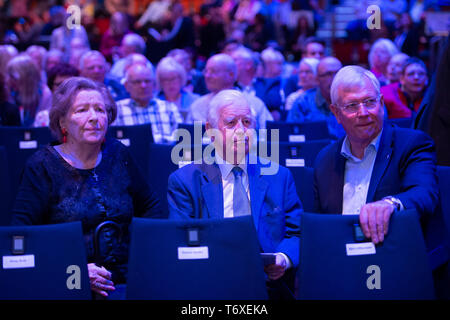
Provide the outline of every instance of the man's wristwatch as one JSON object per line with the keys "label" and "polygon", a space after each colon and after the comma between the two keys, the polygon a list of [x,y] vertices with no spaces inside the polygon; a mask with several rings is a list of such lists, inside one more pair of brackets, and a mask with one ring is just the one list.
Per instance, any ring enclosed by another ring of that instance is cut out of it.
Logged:
{"label": "man's wristwatch", "polygon": [[397,211],[401,209],[401,201],[399,199],[392,196],[389,196],[385,197],[381,200],[385,201],[394,206]]}

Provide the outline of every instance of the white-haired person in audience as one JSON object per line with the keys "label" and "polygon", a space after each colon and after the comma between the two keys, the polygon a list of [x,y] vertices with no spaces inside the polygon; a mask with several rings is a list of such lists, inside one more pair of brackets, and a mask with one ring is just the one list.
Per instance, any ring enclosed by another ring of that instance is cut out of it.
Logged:
{"label": "white-haired person in audience", "polygon": [[160,90],[157,95],[158,98],[162,100],[166,100],[175,104],[178,108],[184,120],[186,117],[190,107],[193,102],[200,97],[200,95],[184,90],[187,80],[187,76],[184,67],[171,57],[166,57],[161,59],[156,68],[156,80]]}
{"label": "white-haired person in audience", "polygon": [[317,87],[318,83],[317,76],[317,67],[320,61],[315,58],[304,58],[299,62],[298,79],[298,85],[299,89],[289,95],[286,99],[285,110],[290,110],[294,102],[301,94],[310,89]]}
{"label": "white-haired person in audience", "polygon": [[79,62],[79,66],[80,76],[93,80],[100,83],[104,84],[112,95],[113,99],[117,101],[129,97],[125,89],[122,84],[114,79],[105,77],[109,68],[109,66],[105,58],[100,52],[95,50],[92,50],[87,52],[82,55]]}
{"label": "white-haired person in audience", "polygon": [[114,62],[109,72],[110,76],[118,80],[123,79],[125,72],[125,66],[128,62],[127,58],[133,54],[139,54],[143,55],[145,51],[146,47],[145,41],[140,35],[133,33],[129,33],[124,36],[121,42],[119,50],[120,55],[120,59]]}
{"label": "white-haired person in audience", "polygon": [[[193,102],[186,119],[186,123],[192,123],[196,121],[200,121],[205,124],[209,110],[209,103],[214,96],[222,90],[229,89],[233,89],[237,76],[237,68],[233,58],[226,54],[221,53],[212,56],[207,61],[204,71],[205,80],[207,87],[210,92]],[[273,118],[263,101],[257,97],[244,92],[250,102],[250,106],[252,113],[256,120],[256,128],[261,129],[266,127],[266,121],[272,121]]]}
{"label": "white-haired person in audience", "polygon": [[409,57],[408,55],[402,52],[401,52],[392,56],[387,67],[387,84],[390,84],[395,83],[400,81],[400,79],[403,67],[405,63]]}
{"label": "white-haired person in audience", "polygon": [[264,268],[268,278],[269,298],[293,298],[285,296],[280,296],[281,292],[277,292],[276,287],[287,285],[293,290],[295,271],[299,261],[300,223],[300,216],[303,210],[301,203],[297,195],[293,178],[289,170],[282,166],[270,173],[264,173],[264,167],[257,161],[251,161],[251,147],[255,138],[256,122],[247,96],[237,90],[221,90],[211,101],[207,116],[206,128],[213,142],[215,153],[211,162],[193,163],[185,166],[171,174],[168,181],[169,219],[221,219],[247,215],[251,215],[254,219],[261,252],[272,253],[276,256],[274,262]]}
{"label": "white-haired person in audience", "polygon": [[368,55],[369,65],[371,70],[380,82],[381,87],[386,84],[388,80],[387,75],[387,67],[392,56],[398,53],[399,51],[395,44],[391,40],[384,38],[380,38],[372,44]]}
{"label": "white-haired person in audience", "polygon": [[31,46],[27,48],[26,52],[32,59],[35,63],[39,70],[41,76],[41,80],[45,83],[47,82],[47,77],[45,69],[45,59],[47,52],[47,51],[44,47],[36,45],[31,45]]}
{"label": "white-haired person in audience", "polygon": [[174,142],[174,131],[178,128],[178,124],[183,122],[177,106],[174,103],[154,98],[155,78],[153,69],[143,64],[139,63],[131,65],[127,70],[125,77],[125,87],[129,94],[130,98],[118,101],[117,104],[117,118],[113,125],[124,125],[129,126],[151,123],[153,138],[156,143],[169,142]]}

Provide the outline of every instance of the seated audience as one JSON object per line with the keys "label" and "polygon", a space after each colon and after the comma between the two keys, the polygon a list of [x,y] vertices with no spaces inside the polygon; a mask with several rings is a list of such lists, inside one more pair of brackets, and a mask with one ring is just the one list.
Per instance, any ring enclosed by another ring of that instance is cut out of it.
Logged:
{"label": "seated audience", "polygon": [[439,200],[436,173],[436,160],[434,144],[431,138],[420,131],[402,128],[384,123],[383,96],[380,92],[379,82],[372,72],[358,66],[347,66],[336,74],[331,87],[331,95],[332,103],[330,107],[337,120],[345,128],[346,136],[321,151],[317,157],[314,168],[314,184],[316,212],[359,215],[360,225],[365,236],[375,244],[383,242],[389,228],[390,217],[396,211],[407,209],[416,209],[422,219],[433,214]]}
{"label": "seated audience", "polygon": [[115,80],[105,77],[108,70],[108,65],[105,59],[102,54],[98,51],[93,50],[87,52],[81,56],[79,64],[79,68],[80,76],[96,81],[105,85],[109,91],[115,101],[120,100],[129,97],[125,89],[122,84]]}
{"label": "seated audience", "polygon": [[[257,161],[250,161],[249,149],[255,138],[256,120],[251,110],[250,103],[244,94],[236,90],[223,90],[214,96],[210,103],[207,116],[206,129],[212,131],[211,138],[214,144],[215,156],[211,162],[193,163],[185,166],[170,175],[168,185],[169,217],[173,219],[195,219],[230,218],[246,215],[253,216],[262,252],[277,254],[275,262],[264,268],[269,280],[268,287],[273,289],[274,285],[286,281],[294,274],[299,261],[300,215],[303,210],[297,195],[295,185],[290,171],[281,166],[272,174],[263,173],[263,166]],[[269,290],[272,299],[274,291]]]}
{"label": "seated audience", "polygon": [[401,52],[392,56],[387,67],[387,84],[395,83],[400,81],[400,77],[403,66],[406,61],[409,57],[409,56]]}
{"label": "seated audience", "polygon": [[113,125],[135,125],[151,123],[153,138],[156,143],[167,142],[174,142],[174,132],[177,128],[179,123],[182,123],[182,119],[177,107],[174,103],[158,99],[153,97],[155,81],[155,76],[153,70],[147,66],[142,64],[134,64],[127,69],[125,80],[125,87],[129,94],[130,98],[118,101],[117,104],[118,111],[117,118]]}
{"label": "seated audience", "polygon": [[335,138],[342,137],[345,133],[342,127],[337,121],[330,109],[331,100],[330,93],[331,84],[335,75],[342,67],[341,61],[333,57],[326,57],[319,61],[317,68],[318,87],[310,89],[299,96],[294,102],[292,108],[289,112],[287,118],[287,122],[294,122],[296,123],[327,120],[330,135]]}
{"label": "seated audience", "polygon": [[118,58],[119,51],[118,50],[124,36],[130,32],[128,18],[126,14],[122,12],[115,12],[111,17],[109,27],[103,35],[100,42],[100,46],[99,50],[103,55],[108,62],[112,63],[119,59]]}
{"label": "seated audience", "polygon": [[183,90],[186,83],[186,72],[183,66],[182,66],[174,59],[170,57],[164,57],[158,64],[156,70],[156,80],[160,90],[157,97],[162,100],[166,100],[173,103],[177,106],[180,113],[184,121],[191,105],[194,101],[200,97],[200,96],[194,93]]}
{"label": "seated audience", "polygon": [[45,83],[42,82],[39,71],[35,64],[28,55],[19,55],[10,60],[7,66],[8,84],[10,91],[12,102],[19,108],[22,125],[27,127],[39,125],[35,121],[35,116],[39,111],[49,109],[51,106],[52,93]]}
{"label": "seated audience", "polygon": [[369,63],[371,70],[375,75],[380,82],[381,87],[387,83],[387,66],[392,56],[398,53],[399,51],[395,44],[391,40],[384,38],[380,38],[372,44],[369,53],[368,57]]}
{"label": "seated audience", "polygon": [[389,118],[409,118],[415,115],[421,104],[428,81],[427,70],[425,65],[419,58],[410,58],[403,64],[403,68],[400,77],[400,82],[381,87],[381,92],[383,95]]}
{"label": "seated audience", "polygon": [[[221,53],[221,54],[214,55],[208,59],[204,71],[205,79],[207,87],[210,93],[203,96],[193,102],[185,122],[192,123],[196,121],[201,121],[202,123],[206,123],[209,108],[209,104],[212,98],[220,91],[226,89],[232,89],[236,80],[237,74],[237,68],[233,59],[226,54]],[[250,102],[252,113],[256,120],[256,128],[259,129],[265,128],[267,120],[272,122],[273,118],[263,101],[256,97],[246,93],[247,98]]]}
{"label": "seated audience", "polygon": [[[85,242],[91,291],[106,298],[118,285],[126,283],[129,238],[129,226],[133,216],[156,218],[162,217],[162,212],[158,200],[139,171],[128,150],[118,141],[105,139],[106,132],[116,115],[116,106],[105,88],[97,83],[84,78],[76,77],[65,80],[57,89],[50,112],[50,129],[60,143],[41,148],[32,156],[26,165],[14,207],[12,225],[34,225],[64,223],[81,220]],[[94,257],[94,234],[97,226],[108,220],[115,222],[120,229],[120,233],[110,226],[104,228],[99,237],[100,257]],[[94,263],[99,258],[104,262],[99,267]]]}
{"label": "seated audience", "polygon": [[295,100],[302,94],[306,91],[313,88],[317,87],[318,83],[317,76],[317,67],[320,61],[315,58],[304,58],[299,62],[298,77],[298,82],[297,84],[299,88],[298,90],[290,94],[286,99],[285,110],[290,110]]}

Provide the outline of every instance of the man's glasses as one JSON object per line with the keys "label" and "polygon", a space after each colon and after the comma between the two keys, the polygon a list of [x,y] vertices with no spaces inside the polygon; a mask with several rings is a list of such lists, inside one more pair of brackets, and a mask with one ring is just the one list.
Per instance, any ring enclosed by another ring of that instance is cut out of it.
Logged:
{"label": "man's glasses", "polygon": [[361,103],[367,110],[371,110],[377,107],[378,103],[380,99],[380,95],[378,97],[366,99],[360,102],[353,102],[345,105],[340,108],[343,110],[347,113],[355,113],[359,111]]}

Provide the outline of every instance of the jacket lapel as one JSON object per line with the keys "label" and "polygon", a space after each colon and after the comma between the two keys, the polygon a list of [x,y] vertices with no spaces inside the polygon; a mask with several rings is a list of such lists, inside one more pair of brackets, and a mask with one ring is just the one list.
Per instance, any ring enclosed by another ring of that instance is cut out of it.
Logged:
{"label": "jacket lapel", "polygon": [[251,211],[256,229],[258,229],[259,218],[260,218],[262,206],[263,205],[268,185],[267,181],[261,178],[260,174],[261,172],[259,164],[249,164],[247,168],[249,183],[250,195]]}
{"label": "jacket lapel", "polygon": [[327,212],[336,213],[342,213],[343,207],[343,194],[344,182],[345,164],[346,160],[344,156],[341,155],[341,150],[344,139],[341,139],[341,143],[337,144],[336,157],[337,161],[335,162],[334,173],[330,177],[330,185],[331,189],[329,195],[331,199],[335,199],[330,204],[330,208]]}
{"label": "jacket lapel", "polygon": [[204,174],[206,181],[201,188],[202,194],[207,210],[208,217],[202,217],[205,218],[224,218],[223,195],[223,191],[221,175],[220,170],[216,164],[211,165],[201,164],[201,169]]}
{"label": "jacket lapel", "polygon": [[366,203],[373,202],[375,193],[380,182],[390,162],[392,157],[394,136],[393,137],[394,132],[391,126],[385,126],[380,140],[379,147],[375,161],[371,177],[367,196]]}

